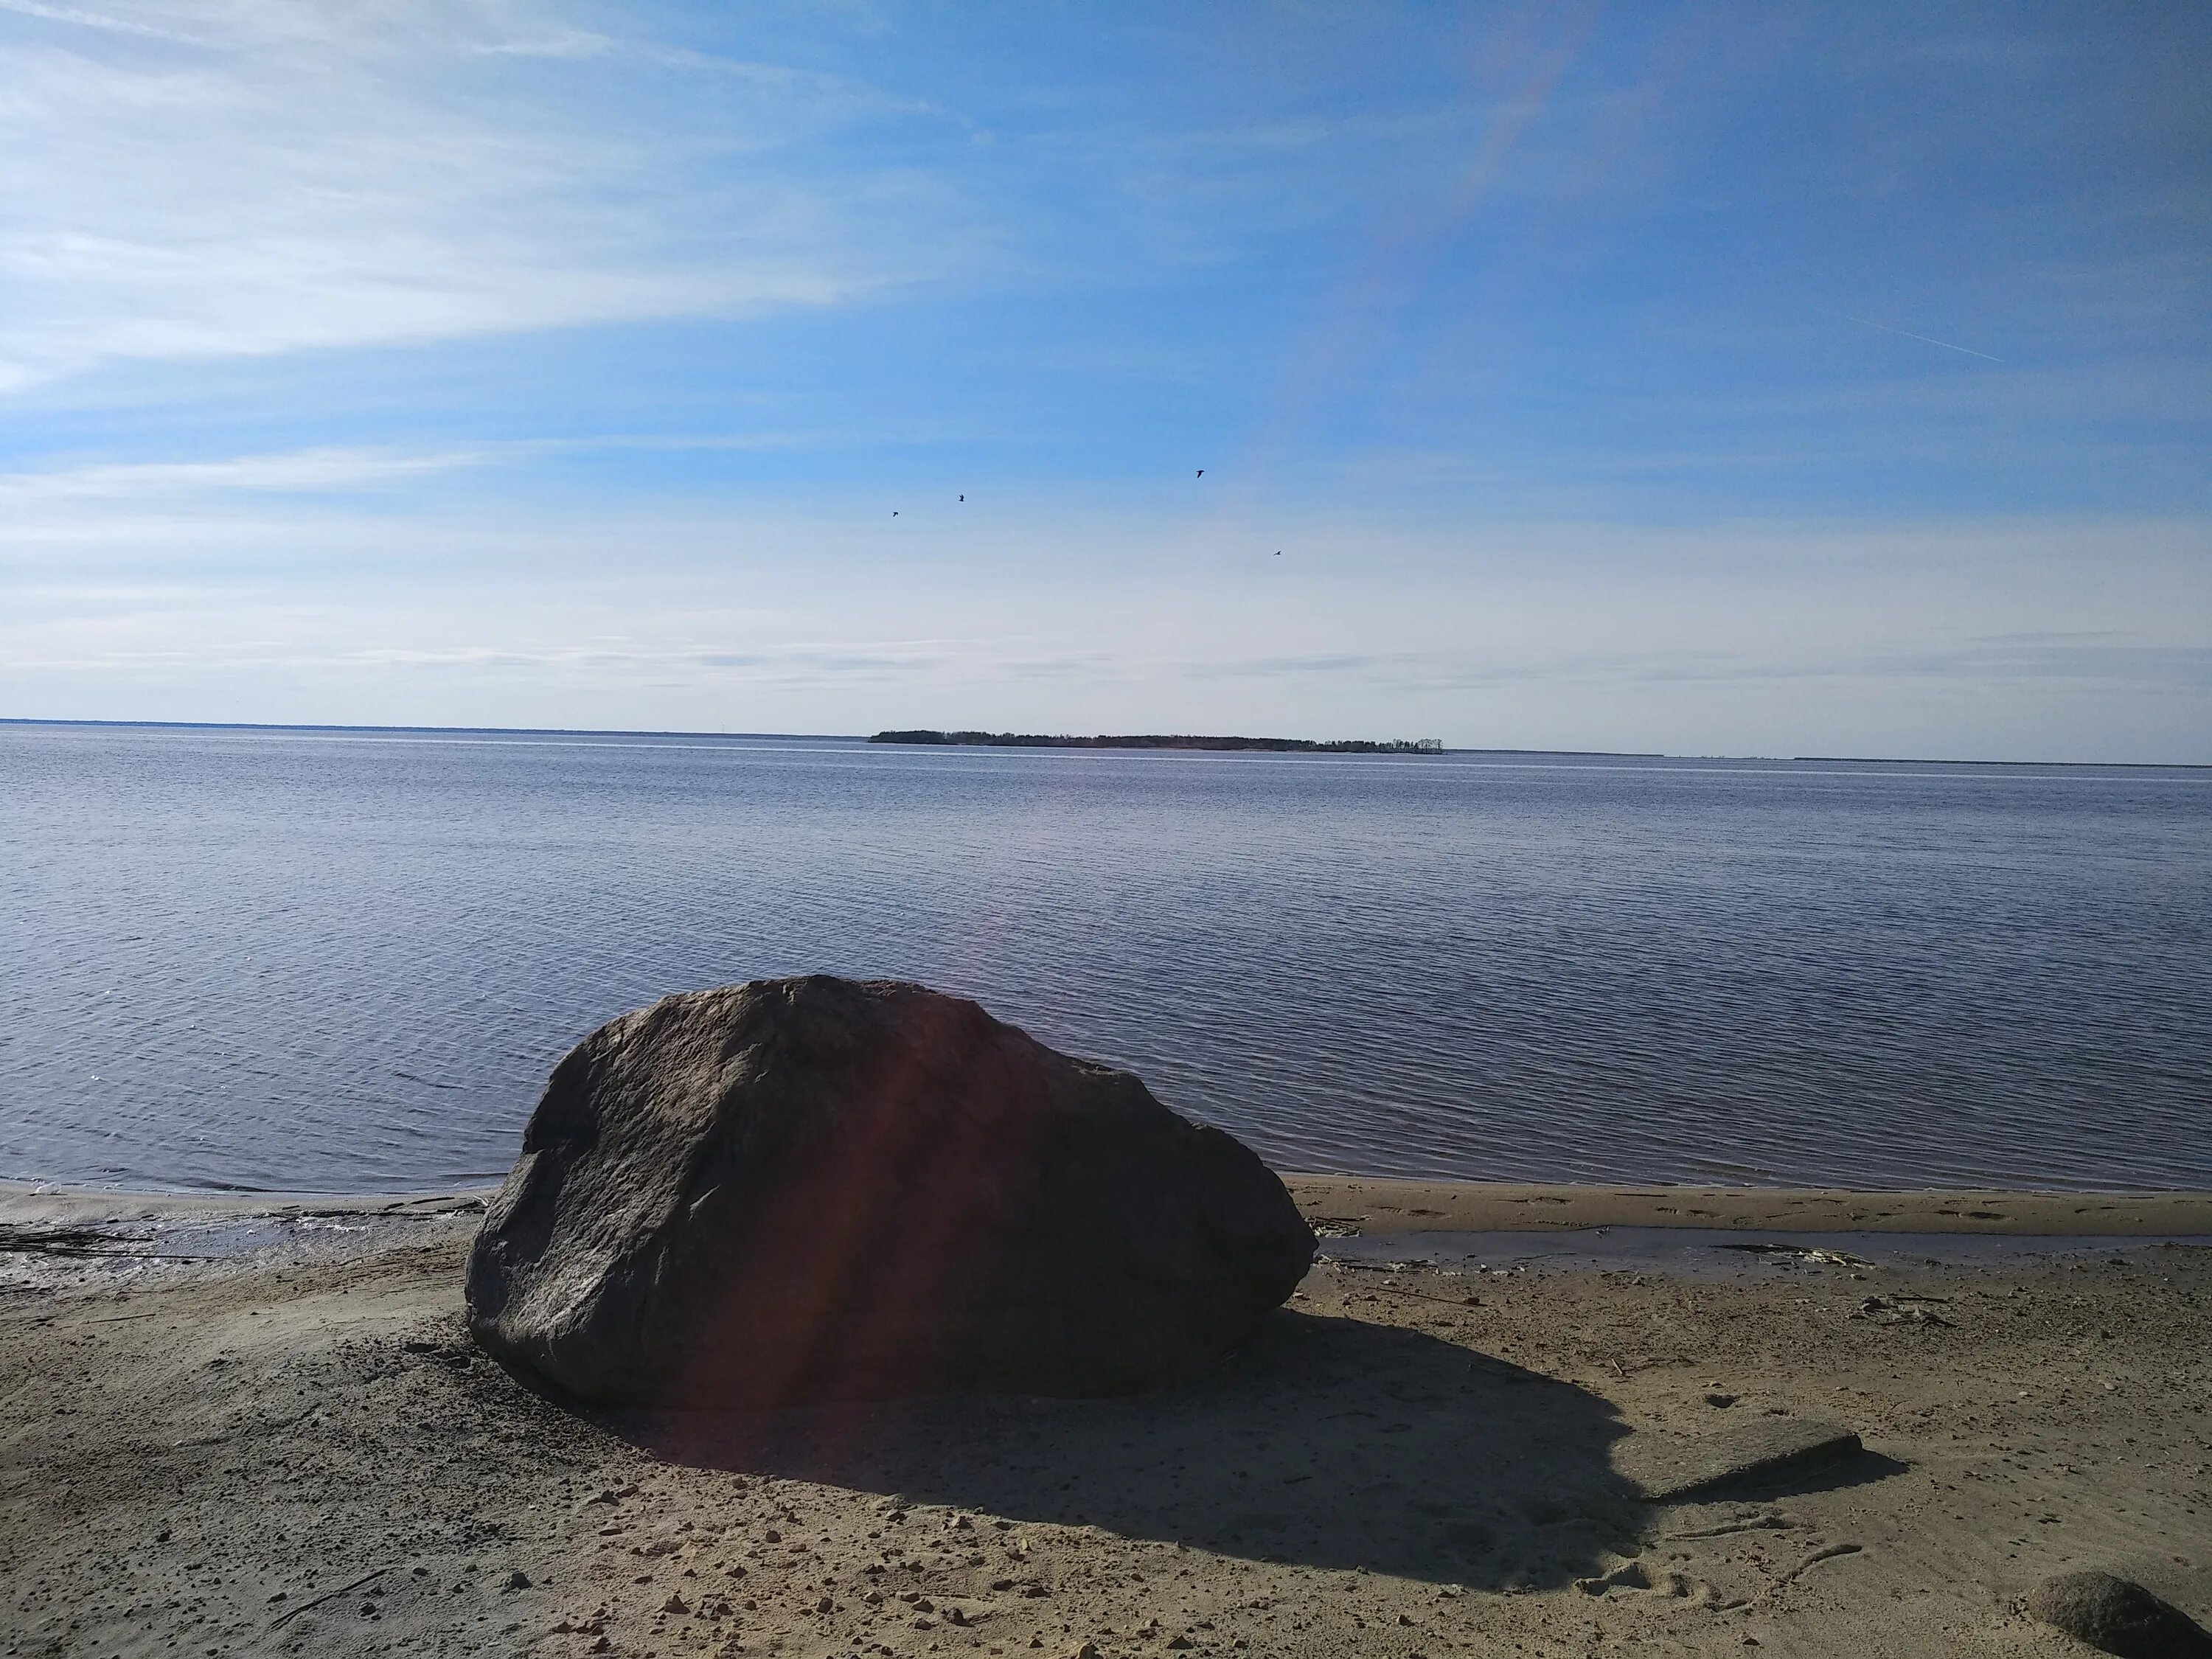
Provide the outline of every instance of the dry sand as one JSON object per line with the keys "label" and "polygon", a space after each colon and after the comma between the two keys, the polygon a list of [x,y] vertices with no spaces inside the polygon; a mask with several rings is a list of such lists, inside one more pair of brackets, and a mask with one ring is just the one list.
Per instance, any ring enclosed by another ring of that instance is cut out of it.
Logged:
{"label": "dry sand", "polygon": [[[1071,1654],[1381,1655],[1665,1653],[2056,1656],[2084,1651],[2025,1617],[2018,1601],[2046,1573],[2092,1565],[2136,1577],[2197,1615],[2212,1615],[2212,1249],[2164,1243],[1972,1269],[1747,1256],[1718,1278],[1580,1270],[1455,1273],[1324,1260],[1264,1338],[1208,1375],[1164,1393],[1120,1401],[940,1400],[721,1420],[582,1419],[543,1400],[471,1350],[461,1328],[458,1269],[475,1216],[447,1203],[292,1206],[290,1219],[226,1234],[267,1201],[200,1204],[0,1193],[0,1220],[24,1231],[97,1224],[87,1250],[131,1232],[168,1256],[258,1249],[211,1261],[0,1253],[0,1650],[11,1655]],[[1645,1224],[1662,1218],[1766,1231],[1930,1224],[2109,1234],[2212,1233],[2212,1200],[1452,1188],[1298,1178],[1300,1201],[1340,1230]],[[1633,1476],[1790,1416],[1846,1424],[1869,1449],[1851,1462],[1691,1503],[1649,1504]]]}

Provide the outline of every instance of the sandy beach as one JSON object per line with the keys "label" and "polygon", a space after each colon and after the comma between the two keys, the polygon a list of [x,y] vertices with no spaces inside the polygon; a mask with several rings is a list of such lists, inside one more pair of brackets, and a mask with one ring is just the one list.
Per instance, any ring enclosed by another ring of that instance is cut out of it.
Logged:
{"label": "sandy beach", "polygon": [[[1207,1374],[1163,1392],[1123,1400],[943,1399],[720,1419],[572,1415],[485,1360],[462,1334],[459,1267],[477,1218],[477,1194],[369,1200],[185,1200],[0,1188],[1,1625],[7,1654],[1069,1654],[1372,1655],[1673,1653],[2061,1655],[2084,1651],[2025,1615],[2021,1599],[2049,1572],[2093,1565],[2132,1576],[2203,1620],[2212,1616],[2212,1195],[1946,1194],[1472,1186],[1291,1177],[1323,1257],[1263,1339]],[[1866,1236],[1870,1248],[1716,1251],[1698,1273],[1484,1259],[1480,1236],[1651,1228]],[[1654,1494],[1788,1422],[1835,1425],[1860,1436],[1858,1455],[1664,1501]],[[2011,1237],[2002,1254],[1966,1265],[1870,1246],[1882,1235]],[[1417,1263],[1449,1235],[1476,1236],[1449,1267]]]}

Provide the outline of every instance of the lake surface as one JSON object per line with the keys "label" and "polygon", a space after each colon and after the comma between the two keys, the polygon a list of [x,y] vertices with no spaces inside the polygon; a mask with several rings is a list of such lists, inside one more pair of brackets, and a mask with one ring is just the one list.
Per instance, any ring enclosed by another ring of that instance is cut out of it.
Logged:
{"label": "lake surface", "polygon": [[1436,758],[898,749],[836,739],[726,739],[0,725],[0,1176],[179,1188],[416,1189],[503,1175],[544,1076],[565,1049],[604,1019],[670,991],[808,970],[910,978],[970,996],[1058,1048],[1133,1067],[1170,1106],[1243,1135],[1279,1168],[1536,1180],[2212,1188],[2212,771],[1448,756]]}

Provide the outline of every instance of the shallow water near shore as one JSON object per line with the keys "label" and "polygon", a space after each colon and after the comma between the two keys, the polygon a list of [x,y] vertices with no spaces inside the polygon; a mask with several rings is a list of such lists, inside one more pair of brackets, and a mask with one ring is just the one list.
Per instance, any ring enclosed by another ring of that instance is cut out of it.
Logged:
{"label": "shallow water near shore", "polygon": [[103,1288],[131,1291],[156,1289],[210,1267],[234,1268],[356,1262],[395,1249],[413,1249],[472,1237],[483,1218],[481,1203],[465,1208],[398,1213],[379,1211],[276,1212],[198,1217],[169,1215],[139,1220],[101,1220],[51,1226],[0,1224],[0,1293]]}
{"label": "shallow water near shore", "polygon": [[499,1177],[547,1070],[597,1023],[669,991],[805,970],[912,978],[969,996],[1060,1048],[1133,1067],[1170,1106],[1237,1133],[1281,1169],[1464,1178],[2113,1189],[2212,1187],[2212,772],[1454,755],[1434,758],[883,749],[850,741],[7,726],[1,730],[0,1176],[174,1189],[416,1190]]}

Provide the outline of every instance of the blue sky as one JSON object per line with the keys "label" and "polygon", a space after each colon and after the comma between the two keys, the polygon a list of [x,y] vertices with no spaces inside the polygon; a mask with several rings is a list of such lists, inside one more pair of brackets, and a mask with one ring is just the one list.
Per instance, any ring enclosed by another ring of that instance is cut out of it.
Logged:
{"label": "blue sky", "polygon": [[784,6],[0,1],[0,714],[43,716],[851,732],[901,724],[1440,737],[1463,744],[2212,762],[2212,21],[2204,6]]}

